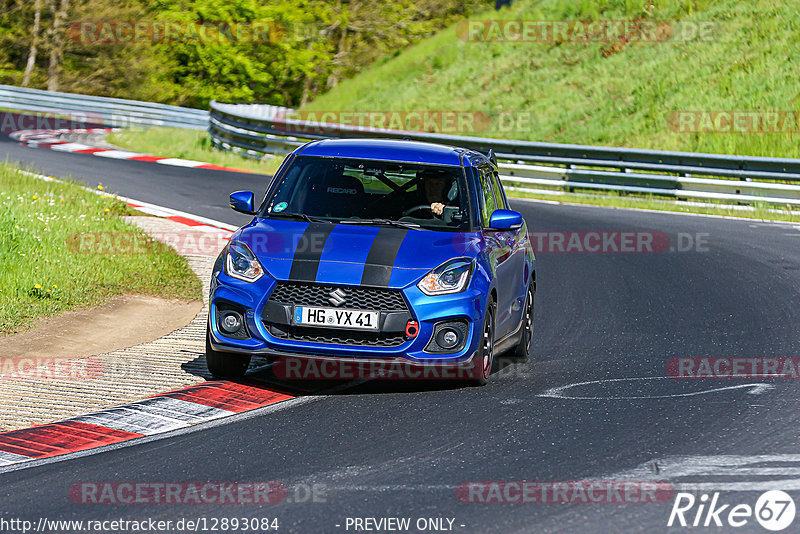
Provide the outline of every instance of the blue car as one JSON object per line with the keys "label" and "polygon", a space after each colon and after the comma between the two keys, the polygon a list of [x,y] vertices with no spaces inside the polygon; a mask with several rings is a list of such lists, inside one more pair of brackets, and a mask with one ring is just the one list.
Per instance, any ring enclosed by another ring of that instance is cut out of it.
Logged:
{"label": "blue car", "polygon": [[206,354],[208,368],[214,376],[232,378],[244,375],[254,354],[281,360],[289,358],[400,364],[414,368],[455,368],[468,371],[459,376],[475,384],[486,384],[496,355],[512,351],[517,358],[526,359],[531,346],[536,275],[534,254],[521,213],[509,209],[493,156],[461,148],[398,140],[343,139],[315,141],[301,146],[286,158],[268,188],[262,203],[256,207],[252,191],[238,191],[229,196],[232,209],[255,217],[235,232],[215,263],[211,284]]}

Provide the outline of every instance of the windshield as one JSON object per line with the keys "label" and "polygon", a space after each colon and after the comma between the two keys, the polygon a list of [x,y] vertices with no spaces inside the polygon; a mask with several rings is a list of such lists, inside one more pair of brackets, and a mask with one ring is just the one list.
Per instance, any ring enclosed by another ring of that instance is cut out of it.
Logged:
{"label": "windshield", "polygon": [[469,203],[464,172],[460,167],[302,156],[297,158],[273,190],[260,215],[273,218],[290,217],[307,220],[326,220],[351,224],[393,224],[437,230],[468,230],[470,225]]}

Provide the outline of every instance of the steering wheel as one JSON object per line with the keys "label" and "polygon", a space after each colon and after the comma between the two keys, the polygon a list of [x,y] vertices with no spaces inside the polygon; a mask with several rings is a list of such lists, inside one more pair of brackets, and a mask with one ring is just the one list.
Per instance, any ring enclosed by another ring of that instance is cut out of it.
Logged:
{"label": "steering wheel", "polygon": [[432,213],[432,210],[430,205],[424,204],[426,205],[418,205],[413,207],[406,210],[402,213],[402,216],[408,216],[412,213],[417,212],[415,211],[427,210],[427,211]]}

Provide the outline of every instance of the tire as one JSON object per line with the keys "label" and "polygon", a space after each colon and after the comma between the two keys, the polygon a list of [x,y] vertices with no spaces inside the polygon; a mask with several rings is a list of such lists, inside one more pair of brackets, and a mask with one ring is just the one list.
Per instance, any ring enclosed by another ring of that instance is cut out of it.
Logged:
{"label": "tire", "polygon": [[206,343],[206,362],[208,370],[214,377],[234,379],[243,377],[249,366],[251,358],[251,355],[244,355],[219,352],[212,349],[210,342],[210,334],[207,330]]}
{"label": "tire", "polygon": [[485,314],[481,332],[481,343],[473,362],[473,366],[471,371],[472,377],[470,383],[475,386],[482,386],[487,384],[491,373],[494,362],[494,339],[495,317],[496,306],[494,302],[490,301]]}
{"label": "tire", "polygon": [[527,291],[523,314],[522,334],[518,343],[513,352],[513,357],[519,361],[526,361],[529,356],[532,343],[533,329],[534,302],[535,292],[533,289],[533,283],[531,282]]}

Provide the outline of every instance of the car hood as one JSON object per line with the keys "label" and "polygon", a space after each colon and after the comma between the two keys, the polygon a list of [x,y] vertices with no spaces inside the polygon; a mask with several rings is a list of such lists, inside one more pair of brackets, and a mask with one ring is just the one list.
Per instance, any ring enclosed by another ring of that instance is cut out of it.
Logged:
{"label": "car hood", "polygon": [[395,227],[321,223],[257,218],[236,232],[232,238],[247,243],[269,274],[277,280],[314,282],[328,284],[355,285],[401,288],[417,281],[429,271],[449,259],[457,257],[474,257],[479,249],[477,233],[442,232],[426,230],[409,230]]}

